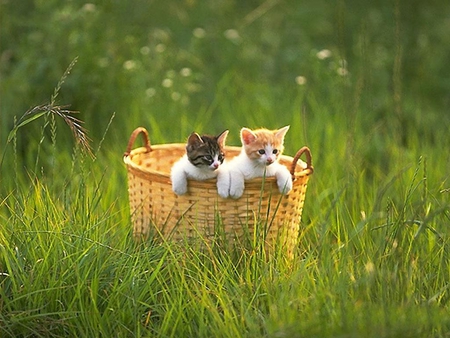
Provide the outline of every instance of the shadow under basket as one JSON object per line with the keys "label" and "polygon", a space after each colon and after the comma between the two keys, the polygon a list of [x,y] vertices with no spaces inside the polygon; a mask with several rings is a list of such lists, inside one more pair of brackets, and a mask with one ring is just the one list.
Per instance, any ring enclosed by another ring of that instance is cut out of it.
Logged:
{"label": "shadow under basket", "polygon": [[[281,249],[288,257],[292,257],[298,240],[300,223],[308,179],[313,172],[310,149],[302,147],[294,158],[282,155],[279,161],[289,168],[293,178],[293,190],[287,195],[280,194],[274,177],[257,178],[245,181],[244,195],[240,199],[222,198],[217,194],[216,179],[202,181],[188,180],[188,193],[181,196],[175,194],[172,189],[170,176],[171,166],[185,154],[185,144],[180,143],[156,145],[151,145],[146,128],[139,127],[132,133],[123,159],[127,167],[130,210],[133,227],[133,236],[138,241],[154,238],[179,241],[199,239],[208,242],[219,238],[233,245],[240,245],[250,240],[254,244],[263,243],[267,251],[274,249],[276,245],[281,245]],[[240,153],[240,147],[225,146],[226,160],[229,160]],[[144,146],[131,150],[139,133],[143,136]],[[299,159],[304,154],[306,158],[306,163]]]}

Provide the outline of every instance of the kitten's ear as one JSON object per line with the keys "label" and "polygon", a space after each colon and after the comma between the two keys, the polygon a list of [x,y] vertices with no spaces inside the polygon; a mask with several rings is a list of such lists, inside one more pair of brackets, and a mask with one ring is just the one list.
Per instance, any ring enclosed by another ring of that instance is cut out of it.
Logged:
{"label": "kitten's ear", "polygon": [[216,139],[218,143],[221,146],[219,147],[224,147],[225,145],[225,141],[227,136],[229,132],[229,130],[226,130],[224,131],[220,134],[217,136],[216,135]]}
{"label": "kitten's ear", "polygon": [[200,135],[194,132],[189,136],[187,143],[187,147],[197,147],[204,143]]}
{"label": "kitten's ear", "polygon": [[275,135],[282,143],[283,141],[285,136],[290,127],[289,125],[275,131]]}
{"label": "kitten's ear", "polygon": [[252,130],[249,129],[244,127],[245,128],[242,128],[240,133],[241,135],[241,140],[243,145],[247,145],[255,141],[257,137],[256,134],[254,134]]}

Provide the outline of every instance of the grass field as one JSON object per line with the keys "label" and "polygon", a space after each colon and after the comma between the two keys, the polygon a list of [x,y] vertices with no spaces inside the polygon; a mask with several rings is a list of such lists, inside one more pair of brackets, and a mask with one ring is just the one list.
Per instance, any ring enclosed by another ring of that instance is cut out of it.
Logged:
{"label": "grass field", "polygon": [[[81,1],[0,1],[0,317],[0,337],[448,337],[450,333],[450,135],[450,92],[448,59],[450,55],[450,6],[444,1],[293,1],[150,1],[85,3]],[[139,245],[133,242],[127,192],[126,169],[122,159],[130,134],[138,125],[149,129],[152,144],[183,142],[192,130],[211,134],[229,128],[228,145],[239,145],[239,130],[242,126],[276,128],[289,124],[285,153],[292,156],[303,144],[311,148],[315,170],[309,182],[296,257],[290,265],[279,255],[266,260],[261,249],[230,252],[220,246],[204,252],[188,246],[181,249],[173,243]],[[77,143],[70,127],[61,117],[67,116],[66,110],[74,110],[86,131],[74,127],[78,137],[89,137],[92,156]]]}

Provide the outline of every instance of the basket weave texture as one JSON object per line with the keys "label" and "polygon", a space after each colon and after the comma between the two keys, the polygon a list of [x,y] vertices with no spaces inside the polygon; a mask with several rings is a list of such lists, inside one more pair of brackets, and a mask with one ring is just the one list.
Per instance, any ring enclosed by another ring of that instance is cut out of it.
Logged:
{"label": "basket weave texture", "polygon": [[[299,228],[308,180],[313,171],[310,150],[306,147],[301,148],[294,158],[282,155],[279,162],[290,168],[293,179],[293,190],[287,195],[280,194],[274,177],[258,178],[246,181],[243,195],[240,199],[222,198],[217,194],[216,179],[202,181],[188,180],[188,193],[180,196],[172,192],[170,173],[172,165],[185,154],[185,144],[178,143],[157,145],[151,145],[146,128],[139,127],[132,133],[123,159],[127,167],[130,209],[134,236],[137,241],[158,235],[166,239],[179,240],[197,238],[210,239],[220,233],[227,241],[239,243],[245,234],[255,236],[255,225],[264,225],[262,231],[257,232],[263,237],[266,247],[272,247],[275,242],[280,243],[290,257],[298,241]],[[228,160],[240,153],[240,147],[225,146],[224,152]],[[131,150],[139,133],[143,136],[144,146]],[[307,163],[299,159],[302,154],[306,155]]]}

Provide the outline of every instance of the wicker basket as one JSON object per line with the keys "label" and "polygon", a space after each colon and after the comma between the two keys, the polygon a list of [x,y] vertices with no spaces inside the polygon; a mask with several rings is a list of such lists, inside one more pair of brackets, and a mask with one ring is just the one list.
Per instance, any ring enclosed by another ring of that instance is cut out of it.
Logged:
{"label": "wicker basket", "polygon": [[[161,236],[165,239],[179,240],[184,239],[200,238],[208,240],[219,234],[229,242],[241,244],[246,233],[253,240],[256,233],[264,241],[266,247],[273,247],[275,240],[282,245],[287,254],[291,257],[297,242],[301,217],[309,175],[313,173],[310,150],[306,147],[301,148],[294,158],[282,155],[280,162],[290,168],[293,179],[293,190],[286,196],[279,194],[275,178],[271,177],[246,180],[243,197],[236,199],[224,199],[218,196],[215,180],[200,181],[188,180],[188,193],[182,196],[174,194],[171,187],[170,172],[172,166],[185,152],[185,144],[177,144],[150,145],[148,133],[145,128],[139,127],[132,133],[124,156],[124,161],[127,167],[130,208],[135,240],[142,240],[150,237]],[[230,159],[240,153],[240,147],[225,146],[226,159]],[[144,146],[131,150],[139,133],[143,136]],[[307,164],[299,159],[302,154],[306,156]],[[261,228],[256,232],[255,223]]]}

